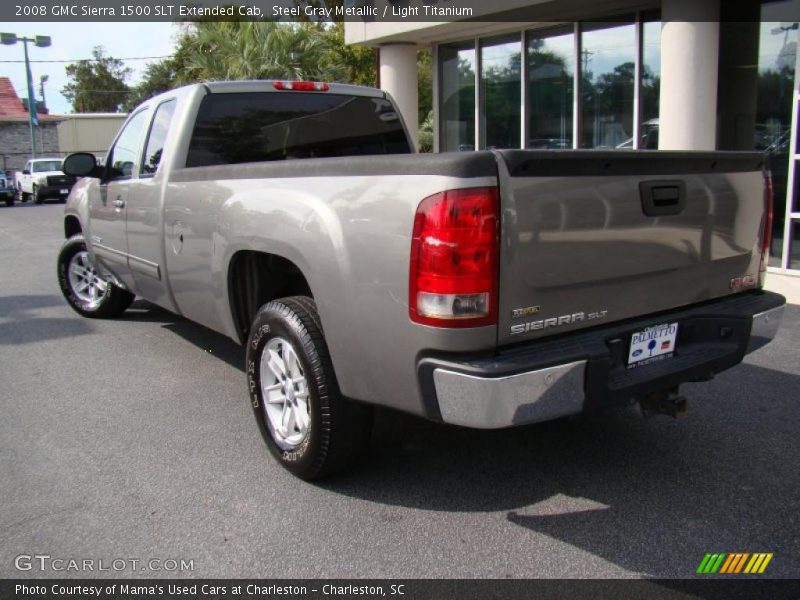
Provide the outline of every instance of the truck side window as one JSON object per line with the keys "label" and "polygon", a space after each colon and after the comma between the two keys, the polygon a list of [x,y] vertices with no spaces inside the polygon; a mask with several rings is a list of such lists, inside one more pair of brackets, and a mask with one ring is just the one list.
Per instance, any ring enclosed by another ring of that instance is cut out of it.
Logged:
{"label": "truck side window", "polygon": [[134,165],[141,148],[141,144],[147,122],[146,117],[148,111],[142,110],[134,115],[126,124],[114,145],[109,152],[106,162],[107,168],[107,180],[113,180],[125,179],[132,176]]}
{"label": "truck side window", "polygon": [[391,102],[384,98],[324,93],[278,92],[213,93],[206,95],[200,105],[187,156],[187,167],[233,164],[250,162],[365,155],[404,154],[411,151],[402,122]]}
{"label": "truck side window", "polygon": [[159,105],[156,110],[146,144],[146,147],[141,165],[140,174],[147,176],[151,176],[155,174],[159,166],[170,125],[177,103],[174,98]]}

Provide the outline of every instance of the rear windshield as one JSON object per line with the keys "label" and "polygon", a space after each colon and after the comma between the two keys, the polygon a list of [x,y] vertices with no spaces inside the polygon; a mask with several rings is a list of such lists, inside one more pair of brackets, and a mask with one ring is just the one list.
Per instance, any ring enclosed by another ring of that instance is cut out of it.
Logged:
{"label": "rear windshield", "polygon": [[32,163],[33,172],[39,172],[60,171],[62,167],[62,164],[60,160],[54,160],[52,161],[37,161]]}
{"label": "rear windshield", "polygon": [[410,149],[401,121],[390,102],[384,99],[322,93],[278,92],[228,93],[208,94],[201,102],[187,157],[187,167],[310,158],[409,153]]}

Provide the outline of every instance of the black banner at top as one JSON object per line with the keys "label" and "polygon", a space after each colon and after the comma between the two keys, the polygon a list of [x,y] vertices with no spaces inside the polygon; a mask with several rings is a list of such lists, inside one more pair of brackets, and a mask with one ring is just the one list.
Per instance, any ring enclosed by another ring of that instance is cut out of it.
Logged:
{"label": "black banner at top", "polygon": [[[631,18],[643,5],[652,9],[652,3],[639,0],[621,0],[600,11],[595,2],[587,0],[285,0],[3,0],[0,4],[0,21],[7,22],[118,22],[216,20],[275,20],[289,22],[330,22],[406,24],[412,27],[414,23],[438,23],[462,21],[487,22],[560,22],[588,19]],[[725,20],[747,20],[758,13],[759,0],[725,0]],[[685,15],[671,13],[672,19],[690,21],[699,20],[689,4]]]}

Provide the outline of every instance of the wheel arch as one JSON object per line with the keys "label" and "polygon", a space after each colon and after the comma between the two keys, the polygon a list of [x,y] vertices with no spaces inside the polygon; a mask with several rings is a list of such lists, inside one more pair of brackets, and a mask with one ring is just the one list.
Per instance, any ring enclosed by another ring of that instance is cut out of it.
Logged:
{"label": "wheel arch", "polygon": [[227,275],[228,302],[232,320],[239,342],[245,344],[252,321],[260,307],[270,301],[282,297],[300,295],[313,297],[309,279],[296,263],[280,255],[256,250],[239,250],[233,254],[228,264]]}
{"label": "wheel arch", "polygon": [[65,238],[68,239],[73,236],[82,233],[82,228],[79,220],[77,216],[73,215],[66,215],[64,221],[64,228]]}

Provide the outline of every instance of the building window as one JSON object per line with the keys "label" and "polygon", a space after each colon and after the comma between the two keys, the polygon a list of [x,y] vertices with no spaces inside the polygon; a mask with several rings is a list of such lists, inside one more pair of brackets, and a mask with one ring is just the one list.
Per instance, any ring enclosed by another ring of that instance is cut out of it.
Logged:
{"label": "building window", "polygon": [[719,119],[718,134],[718,148],[722,150],[753,150],[768,153],[774,193],[774,214],[769,266],[779,268],[796,268],[800,249],[792,236],[794,218],[792,208],[798,194],[798,162],[792,149],[792,138],[800,140],[792,120],[793,98],[798,87],[796,76],[800,0],[781,0],[772,2],[724,5],[720,33],[720,52],[718,106]]}
{"label": "building window", "polygon": [[[773,236],[770,251],[770,266],[784,267],[784,248],[789,248],[785,267],[792,269],[800,268],[797,234],[800,228],[791,218],[792,202],[787,203],[790,194],[797,198],[798,165],[796,161],[792,170],[790,149],[793,99],[794,95],[797,57],[798,21],[785,20],[790,15],[796,16],[800,1],[781,1],[762,5],[758,53],[758,80],[755,122],[752,136],[754,149],[769,152],[773,183],[774,203]],[[795,184],[790,191],[789,177],[793,170]],[[789,240],[785,243],[788,228]],[[790,224],[787,229],[787,216]]]}
{"label": "building window", "polygon": [[617,18],[605,22],[595,21],[544,30],[519,31],[502,36],[438,45],[438,149],[445,152],[493,148],[587,148],[608,149],[657,148],[660,83],[661,24],[658,13],[647,12],[630,19]]}
{"label": "building window", "polygon": [[484,149],[489,148],[519,148],[521,140],[520,132],[521,114],[521,36],[517,35],[515,39],[504,38],[484,40],[481,44],[481,129],[480,147]]}
{"label": "building window", "polygon": [[639,147],[645,149],[658,149],[659,116],[660,104],[661,54],[661,23],[658,16],[643,20],[641,25],[642,51],[642,58],[640,92],[640,142]]}
{"label": "building window", "polygon": [[634,90],[636,66],[636,33],[634,24],[589,23],[582,27],[581,60],[581,123],[580,148],[614,149],[632,142],[634,110]]}
{"label": "building window", "polygon": [[527,147],[534,149],[553,148],[560,149],[572,147],[573,133],[573,118],[575,66],[574,62],[575,36],[573,32],[558,31],[545,34],[528,35],[527,44],[527,113]]}
{"label": "building window", "polygon": [[475,98],[476,54],[473,42],[462,44],[441,45],[438,49],[439,62],[440,112],[440,150],[444,152],[475,150]]}

